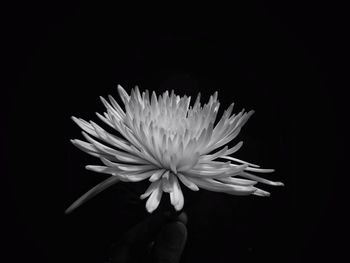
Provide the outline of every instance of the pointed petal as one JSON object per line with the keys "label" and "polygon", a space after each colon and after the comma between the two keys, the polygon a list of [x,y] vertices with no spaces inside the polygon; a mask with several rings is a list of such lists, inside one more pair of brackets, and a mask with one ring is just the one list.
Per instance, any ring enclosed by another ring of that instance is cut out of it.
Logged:
{"label": "pointed petal", "polygon": [[161,169],[156,171],[155,171],[151,177],[149,179],[150,182],[154,182],[160,179],[165,171],[165,169]]}
{"label": "pointed petal", "polygon": [[243,172],[243,173],[239,175],[241,176],[248,179],[254,180],[258,182],[274,186],[283,186],[285,185],[281,182],[276,182],[265,179],[254,175],[246,172]]}
{"label": "pointed petal", "polygon": [[213,160],[223,155],[224,155],[228,148],[228,146],[225,146],[224,148],[213,154],[209,155],[202,155],[200,158],[199,163],[206,162]]}
{"label": "pointed petal", "polygon": [[101,101],[104,105],[108,112],[112,113],[118,120],[123,120],[124,116],[122,115],[113,107],[101,96],[100,95],[100,99]]}
{"label": "pointed petal", "polygon": [[114,128],[113,123],[112,125],[111,121],[104,116],[103,116],[100,114],[96,112],[96,114],[95,112],[96,116],[109,126],[112,128]]}
{"label": "pointed petal", "polygon": [[261,166],[254,164],[238,159],[230,156],[221,156],[220,158],[226,159],[240,163],[244,164],[248,164],[250,166],[255,167],[257,168]]}
{"label": "pointed petal", "polygon": [[100,158],[102,157],[114,160],[115,159],[114,156],[107,154],[102,153],[97,150],[92,144],[76,139],[75,140],[71,140],[72,144],[81,150],[92,156]]}
{"label": "pointed petal", "polygon": [[70,118],[83,130],[89,134],[95,137],[99,137],[98,136],[94,129],[91,125],[91,124],[80,118],[79,119],[73,116]]}
{"label": "pointed petal", "polygon": [[249,186],[239,186],[228,184],[221,183],[212,179],[207,179],[191,178],[191,180],[195,183],[201,188],[212,191],[217,192],[222,192],[234,195],[247,195],[251,194],[255,191],[255,187]]}
{"label": "pointed petal", "polygon": [[274,169],[266,169],[258,168],[248,167],[244,170],[249,171],[263,173],[271,173],[275,171]]}
{"label": "pointed petal", "polygon": [[162,179],[162,188],[163,192],[169,193],[169,192],[173,191],[173,183],[172,183],[174,179],[172,178],[174,177],[168,170],[163,174]]}
{"label": "pointed petal", "polygon": [[159,187],[161,182],[160,181],[156,181],[152,183],[151,183],[147,189],[146,189],[145,193],[140,196],[140,199],[144,199],[148,197],[157,187]]}
{"label": "pointed petal", "polygon": [[238,185],[247,186],[251,186],[257,184],[257,181],[250,180],[238,178],[232,177],[227,177],[225,178],[221,178],[217,179],[218,181],[229,184]]}
{"label": "pointed petal", "polygon": [[100,166],[96,165],[87,165],[85,168],[88,170],[100,173],[110,174],[112,175],[116,174],[119,170],[113,167]]}
{"label": "pointed petal", "polygon": [[120,176],[122,176],[124,181],[129,182],[138,182],[146,179],[150,177],[154,172],[154,170],[150,171],[146,171],[144,172],[132,173],[126,172],[120,173]]}
{"label": "pointed petal", "polygon": [[108,97],[111,103],[114,108],[120,115],[121,116],[124,118],[125,116],[125,112],[123,110],[111,95],[108,95]]}
{"label": "pointed petal", "polygon": [[178,178],[174,176],[174,186],[173,190],[174,194],[174,204],[173,204],[176,210],[179,211],[183,208],[184,204],[184,197],[182,192],[181,187],[177,179]]}
{"label": "pointed petal", "polygon": [[99,142],[91,138],[87,133],[83,132],[82,133],[86,140],[94,146],[98,151],[103,153],[106,154],[111,155],[113,156],[118,154],[118,151]]}
{"label": "pointed petal", "polygon": [[129,165],[125,164],[113,163],[113,167],[118,168],[120,170],[128,172],[143,172],[151,170],[154,170],[158,168],[152,165]]}
{"label": "pointed petal", "polygon": [[266,191],[262,190],[258,188],[256,188],[256,190],[253,194],[253,195],[262,196],[267,197],[265,196],[270,196],[270,193]]}
{"label": "pointed petal", "polygon": [[198,178],[218,178],[227,177],[235,175],[240,174],[247,168],[247,164],[242,164],[244,165],[233,165],[229,168],[217,169],[195,170],[193,169],[186,171],[183,172],[183,174],[189,176]]}
{"label": "pointed petal", "polygon": [[223,155],[228,155],[232,154],[236,152],[242,147],[243,143],[243,141],[241,141],[238,143],[233,147],[227,150],[227,152]]}
{"label": "pointed petal", "polygon": [[182,183],[186,186],[193,191],[198,191],[199,189],[197,185],[190,180],[191,179],[187,177],[180,173],[177,173],[177,176]]}
{"label": "pointed petal", "polygon": [[150,197],[148,199],[146,203],[146,208],[149,213],[151,213],[158,207],[161,200],[161,199],[163,192],[160,186],[158,186],[152,193]]}
{"label": "pointed petal", "polygon": [[118,85],[118,91],[121,98],[124,104],[127,104],[129,101],[130,97],[127,93],[122,87],[121,85]]}

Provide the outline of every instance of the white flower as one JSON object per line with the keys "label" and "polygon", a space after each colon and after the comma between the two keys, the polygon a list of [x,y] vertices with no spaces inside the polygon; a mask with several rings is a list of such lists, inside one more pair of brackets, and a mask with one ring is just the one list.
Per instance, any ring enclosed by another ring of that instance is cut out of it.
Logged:
{"label": "white flower", "polygon": [[[262,169],[257,165],[240,160],[230,156],[240,149],[242,141],[230,148],[226,145],[238,135],[242,127],[253,113],[253,111],[246,112],[242,111],[236,115],[232,114],[233,104],[224,112],[222,118],[214,125],[220,104],[217,99],[217,92],[212,95],[208,103],[201,107],[199,94],[193,106],[190,106],[191,97],[179,97],[172,92],[170,97],[168,91],[157,98],[154,91],[150,98],[147,90],[141,94],[137,86],[132,90],[130,95],[118,84],[118,91],[125,107],[125,111],[120,107],[113,97],[109,96],[109,102],[100,97],[107,110],[103,116],[97,113],[99,118],[122,135],[122,138],[109,133],[92,121],[88,122],[74,117],[71,118],[83,129],[82,133],[87,142],[76,139],[71,141],[74,145],[91,155],[100,158],[104,166],[91,165],[85,166],[88,170],[113,175],[86,193],[70,206],[65,212],[68,213],[103,190],[119,181],[128,182],[137,182],[147,179],[151,182],[145,193],[141,195],[141,199],[148,198],[146,205],[147,211],[151,213],[158,207],[163,193],[169,193],[171,202],[177,211],[184,207],[184,198],[180,183],[196,192],[201,188],[212,191],[221,192],[234,195],[251,195],[268,196],[269,193],[254,186],[257,182],[278,186],[284,184],[280,182],[273,182],[259,177],[249,172],[268,173],[274,169]],[[226,161],[217,161],[221,159]]]}

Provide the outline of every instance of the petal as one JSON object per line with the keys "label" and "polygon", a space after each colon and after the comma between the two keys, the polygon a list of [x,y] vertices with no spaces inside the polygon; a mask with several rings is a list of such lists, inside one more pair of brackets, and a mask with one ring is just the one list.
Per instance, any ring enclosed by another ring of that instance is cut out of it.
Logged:
{"label": "petal", "polygon": [[225,154],[223,155],[228,155],[232,154],[236,152],[242,147],[243,143],[243,141],[238,142],[234,147],[233,147],[227,150]]}
{"label": "petal", "polygon": [[213,154],[209,155],[202,155],[200,158],[199,163],[204,163],[215,159],[223,155],[224,155],[228,148],[228,146],[225,146],[224,148]]}
{"label": "petal", "polygon": [[154,190],[148,199],[146,203],[146,208],[149,213],[152,213],[159,205],[163,192],[161,189],[161,188],[158,184],[158,187],[154,189]]}
{"label": "petal", "polygon": [[120,114],[120,112],[113,107],[101,96],[100,95],[100,99],[103,104],[104,104],[105,108],[113,114],[117,119],[122,120],[124,119],[125,115],[124,113],[124,115]]}
{"label": "petal", "polygon": [[117,86],[119,94],[124,104],[127,104],[130,98],[130,97],[127,93],[122,87],[122,86],[118,84],[118,86]]}
{"label": "petal", "polygon": [[114,108],[120,115],[121,116],[124,118],[125,117],[125,113],[124,111],[115,100],[111,95],[108,95],[108,97],[111,103]]}
{"label": "petal", "polygon": [[[149,164],[149,162],[143,159],[131,154],[110,148],[114,151],[112,152],[106,153],[105,149],[104,152],[103,153],[98,150],[94,145],[77,139],[73,140],[70,141],[78,148],[87,153],[96,157],[102,157],[106,158],[110,160],[119,161],[127,163],[142,164]],[[99,147],[100,150],[104,149]]]}
{"label": "petal", "polygon": [[197,185],[190,180],[191,179],[187,177],[180,173],[177,173],[177,176],[182,183],[186,186],[193,191],[198,191],[199,189]]}
{"label": "petal", "polygon": [[231,165],[230,163],[230,167],[227,169],[228,168],[222,169],[216,169],[198,170],[190,169],[192,170],[184,171],[183,173],[184,175],[193,177],[198,178],[219,178],[231,176],[240,174],[246,169],[248,165],[247,164],[239,165]]}
{"label": "petal", "polygon": [[157,167],[153,165],[132,165],[122,164],[114,163],[114,167],[115,167],[123,171],[130,172],[143,172],[151,170],[153,170],[157,169]]}
{"label": "petal", "polygon": [[257,181],[243,179],[239,178],[231,177],[227,177],[225,178],[221,178],[217,179],[218,181],[229,184],[238,185],[246,186],[253,185],[257,184]]}
{"label": "petal", "polygon": [[114,129],[114,125],[113,124],[109,119],[104,116],[103,116],[97,112],[94,114],[96,114],[99,119],[100,119],[109,126]]}
{"label": "petal", "polygon": [[179,211],[183,208],[184,204],[184,197],[182,192],[181,187],[178,181],[176,176],[174,176],[174,181],[173,190],[170,194],[171,199],[171,203],[177,211]]}
{"label": "petal", "polygon": [[231,169],[230,162],[218,162],[213,161],[209,162],[203,163],[198,163],[190,170],[200,170],[211,171],[215,170],[217,172],[227,171]]}
{"label": "petal", "polygon": [[109,133],[102,128],[94,122],[90,121],[90,123],[93,128],[98,136],[98,138],[104,141],[109,144],[121,149],[128,151],[130,148],[130,143],[127,141],[123,139]]}
{"label": "petal", "polygon": [[79,119],[73,116],[70,118],[83,130],[89,134],[95,137],[99,137],[98,136],[94,129],[91,125],[91,124],[80,118]]}
{"label": "petal", "polygon": [[172,182],[174,181],[172,173],[171,174],[168,170],[163,174],[162,179],[162,188],[163,192],[164,192],[168,193],[173,191],[173,184]]}
{"label": "petal", "polygon": [[138,164],[148,164],[150,163],[143,159],[133,155],[131,155],[124,153],[123,154],[119,153],[119,154],[114,156],[114,158],[121,162],[127,163]]}
{"label": "petal", "polygon": [[252,194],[259,196],[265,196],[263,197],[267,196],[270,196],[270,193],[266,191],[262,190],[258,188],[256,188],[256,191]]}
{"label": "petal", "polygon": [[76,139],[75,140],[71,140],[72,144],[81,150],[92,156],[100,158],[102,157],[114,160],[115,159],[113,155],[102,153],[97,150],[92,144]]}
{"label": "petal", "polygon": [[161,182],[160,181],[156,181],[152,183],[151,183],[147,189],[146,189],[145,193],[140,196],[140,199],[144,199],[148,197],[157,187],[159,187]]}
{"label": "petal", "polygon": [[250,166],[255,167],[257,168],[261,166],[254,164],[253,164],[239,159],[231,157],[232,156],[222,156],[218,158],[221,158],[226,159],[240,163],[244,164],[248,164]]}
{"label": "petal", "polygon": [[155,171],[153,170],[149,171],[134,173],[124,172],[119,174],[121,177],[122,175],[123,180],[127,182],[138,182],[146,179],[153,175]]}
{"label": "petal", "polygon": [[264,173],[271,173],[275,171],[274,169],[266,169],[258,168],[248,167],[244,170],[255,172]]}
{"label": "petal", "polygon": [[248,179],[254,180],[258,182],[274,186],[283,186],[285,185],[281,182],[276,182],[265,179],[254,175],[246,172],[244,172],[239,176],[241,176]]}
{"label": "petal", "polygon": [[85,166],[86,169],[92,171],[100,173],[110,174],[112,175],[116,174],[119,170],[113,167],[102,166],[94,165],[89,165]]}
{"label": "petal", "polygon": [[91,138],[87,133],[83,132],[82,133],[86,140],[92,144],[98,151],[103,153],[104,154],[113,155],[113,156],[118,154],[118,151],[99,142]]}
{"label": "petal", "polygon": [[165,169],[159,169],[161,170],[156,170],[149,179],[150,182],[154,182],[160,179],[165,171]]}
{"label": "petal", "polygon": [[251,194],[255,192],[256,188],[251,186],[239,186],[228,184],[221,183],[212,179],[207,179],[191,178],[191,180],[195,183],[201,188],[212,191],[217,192],[222,192],[234,195],[247,195]]}
{"label": "petal", "polygon": [[154,172],[155,171],[140,171],[134,172],[136,171],[130,172],[132,171],[127,172],[119,170],[117,167],[111,167],[92,165],[87,165],[86,168],[88,170],[100,173],[103,173],[112,175],[118,178],[122,181],[127,182],[138,182],[150,177]]}

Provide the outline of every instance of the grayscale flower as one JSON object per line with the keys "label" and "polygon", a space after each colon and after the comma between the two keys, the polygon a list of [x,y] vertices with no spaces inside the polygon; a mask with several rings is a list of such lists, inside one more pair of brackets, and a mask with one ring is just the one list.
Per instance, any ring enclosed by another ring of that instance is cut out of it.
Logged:
{"label": "grayscale flower", "polygon": [[130,95],[118,84],[118,91],[125,108],[125,112],[111,95],[108,102],[101,97],[102,102],[106,108],[104,115],[96,114],[102,121],[118,132],[121,136],[109,133],[93,121],[88,122],[75,117],[71,117],[81,129],[86,141],[76,139],[71,142],[80,149],[93,156],[98,157],[104,165],[87,165],[86,169],[111,175],[108,179],[104,180],[81,197],[65,211],[68,213],[103,190],[120,181],[125,182],[137,182],[148,179],[150,184],[146,191],[141,195],[141,199],[149,198],[146,203],[146,210],[151,213],[158,207],[163,193],[169,193],[171,202],[176,210],[181,210],[184,205],[184,198],[180,183],[194,191],[201,189],[235,195],[249,195],[268,196],[269,193],[256,187],[257,182],[281,187],[282,182],[274,182],[257,176],[251,173],[271,173],[274,169],[262,169],[257,165],[240,160],[231,156],[241,148],[242,142],[237,143],[234,147],[230,148],[226,145],[238,135],[242,127],[253,113],[253,111],[246,112],[243,110],[237,114],[232,114],[233,104],[224,112],[220,120],[215,124],[220,103],[217,99],[217,91],[211,96],[208,103],[201,106],[199,94],[193,106],[190,106],[191,97],[181,97],[167,91],[157,98],[155,91],[150,95],[147,90],[141,94],[137,86],[132,90]]}

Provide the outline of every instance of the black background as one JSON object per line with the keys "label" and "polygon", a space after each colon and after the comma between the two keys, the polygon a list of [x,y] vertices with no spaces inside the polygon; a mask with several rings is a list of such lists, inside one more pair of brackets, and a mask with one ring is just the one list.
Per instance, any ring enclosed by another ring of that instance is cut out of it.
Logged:
{"label": "black background", "polygon": [[340,8],[320,3],[286,1],[282,4],[260,1],[255,3],[227,6],[188,7],[177,4],[162,7],[144,8],[137,5],[128,8],[119,4],[108,5],[79,3],[19,3],[15,6],[10,6],[4,20],[6,76],[10,81],[6,90],[9,99],[4,99],[5,122],[2,139],[5,163],[4,192],[2,211],[4,250],[2,262],[103,262],[111,242],[146,216],[143,202],[134,202],[125,197],[133,190],[140,194],[146,185],[118,185],[104,192],[69,216],[64,216],[63,212],[79,195],[106,177],[84,170],[85,165],[99,163],[95,159],[84,154],[70,144],[69,139],[82,138],[79,128],[69,119],[72,115],[97,121],[94,112],[103,112],[103,106],[97,97],[111,94],[117,98],[116,84],[121,84],[128,92],[134,86],[159,92],[173,88],[177,94],[195,96],[200,91],[204,100],[218,90],[222,111],[235,101],[235,111],[254,109],[256,112],[246,125],[236,142],[244,140],[244,147],[236,154],[239,158],[260,164],[267,168],[275,168],[276,172],[265,177],[284,182],[286,186],[278,188],[262,186],[273,194],[269,198],[228,196],[203,190],[198,193],[185,192],[185,209],[189,218],[187,243],[181,262],[323,262],[338,260],[345,254],[345,231],[346,191],[341,189],[347,180],[347,173],[340,163],[345,142],[340,113],[346,109],[345,84],[338,78],[345,73],[345,19]]}

